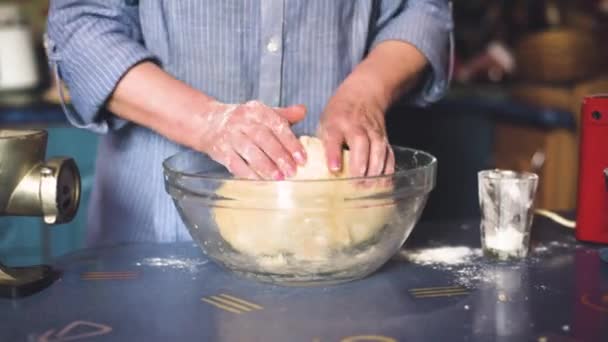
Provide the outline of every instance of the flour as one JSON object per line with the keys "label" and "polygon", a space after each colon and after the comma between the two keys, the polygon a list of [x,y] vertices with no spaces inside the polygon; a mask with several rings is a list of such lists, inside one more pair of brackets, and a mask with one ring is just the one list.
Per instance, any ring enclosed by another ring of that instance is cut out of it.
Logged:
{"label": "flour", "polygon": [[172,256],[168,258],[164,258],[156,257],[143,259],[141,262],[136,263],[136,266],[158,267],[164,270],[167,269],[180,270],[187,271],[191,273],[198,273],[200,266],[204,265],[209,261],[205,260],[186,258],[181,258]]}
{"label": "flour", "polygon": [[[481,284],[505,284],[510,273],[517,273],[523,265],[516,263],[517,264],[497,266],[495,262],[483,257],[481,249],[462,246],[443,246],[409,250],[402,250],[398,256],[399,259],[407,261],[414,264],[426,266],[434,270],[448,273],[453,283],[462,286],[470,288],[475,287]],[[563,248],[570,244],[562,242],[552,241],[537,245],[532,251],[533,257],[525,259],[527,263],[533,264],[542,262],[543,258],[537,256],[549,254],[556,248]],[[540,285],[538,289],[543,290],[547,290],[546,285]],[[521,238],[516,236],[511,239]]]}
{"label": "flour", "polygon": [[452,271],[455,278],[454,281],[456,284],[466,287],[473,287],[479,283],[488,283],[495,282],[496,278],[491,273],[485,272],[483,265],[479,264],[472,264],[453,270]]}
{"label": "flour", "polygon": [[456,247],[441,247],[407,251],[403,251],[402,255],[407,260],[416,264],[429,265],[437,264],[448,265],[458,265],[471,262],[473,258],[481,255],[481,249],[475,249],[463,246],[458,246]]}
{"label": "flour", "polygon": [[552,247],[567,248],[573,247],[572,246],[572,244],[568,242],[565,242],[553,241],[548,244]]}
{"label": "flour", "polygon": [[464,246],[454,246],[452,247],[440,247],[403,251],[401,252],[400,256],[411,263],[428,266],[435,270],[451,273],[455,277],[454,282],[462,286],[471,287],[479,282],[488,282],[492,280],[486,276],[482,270],[481,257],[482,253],[480,248],[472,248]]}
{"label": "flour", "polygon": [[562,241],[550,241],[552,242],[548,242],[534,246],[531,250],[533,254],[540,255],[546,254],[551,252],[557,249],[569,249],[574,248],[575,245],[576,244],[568,241],[560,242]]}
{"label": "flour", "polygon": [[505,229],[499,229],[492,233],[487,233],[485,237],[485,243],[487,248],[503,254],[518,256],[525,247],[524,242],[524,234],[512,226]]}

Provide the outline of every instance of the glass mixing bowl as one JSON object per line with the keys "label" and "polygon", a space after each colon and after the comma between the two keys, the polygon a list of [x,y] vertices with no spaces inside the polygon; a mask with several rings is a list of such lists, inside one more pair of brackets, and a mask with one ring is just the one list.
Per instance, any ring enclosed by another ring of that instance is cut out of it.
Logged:
{"label": "glass mixing bowl", "polygon": [[165,186],[190,234],[206,255],[219,264],[238,274],[261,281],[284,285],[306,286],[345,282],[365,277],[379,268],[397,252],[410,234],[422,212],[429,194],[434,187],[437,163],[435,157],[422,151],[394,146],[396,170],[392,175],[373,177],[314,180],[257,181],[233,178],[225,168],[201,153],[190,151],[178,153],[164,161]]}

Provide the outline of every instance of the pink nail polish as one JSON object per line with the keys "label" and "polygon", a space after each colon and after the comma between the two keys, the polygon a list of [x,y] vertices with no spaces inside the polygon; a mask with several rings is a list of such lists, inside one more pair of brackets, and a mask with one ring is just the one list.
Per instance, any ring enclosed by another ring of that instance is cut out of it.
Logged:
{"label": "pink nail polish", "polygon": [[294,158],[298,164],[303,165],[304,165],[306,161],[305,162],[305,158],[303,154],[303,153],[298,151],[293,154]]}
{"label": "pink nail polish", "polygon": [[286,159],[279,158],[277,161],[277,165],[282,173],[288,177],[291,177],[295,175],[296,169],[289,163],[284,160]]}
{"label": "pink nail polish", "polygon": [[288,166],[283,170],[287,177],[291,177],[295,176],[296,172],[296,170],[290,166]]}
{"label": "pink nail polish", "polygon": [[339,171],[340,169],[340,165],[339,161],[335,160],[332,160],[330,164],[330,169],[333,171]]}
{"label": "pink nail polish", "polygon": [[279,171],[276,171],[273,175],[273,179],[276,180],[284,180],[285,178],[283,173]]}

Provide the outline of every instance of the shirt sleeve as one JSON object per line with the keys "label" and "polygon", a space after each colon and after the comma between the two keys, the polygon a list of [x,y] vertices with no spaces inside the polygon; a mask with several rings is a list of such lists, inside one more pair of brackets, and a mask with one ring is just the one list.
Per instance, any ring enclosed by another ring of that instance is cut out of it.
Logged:
{"label": "shirt sleeve", "polygon": [[408,95],[408,100],[417,105],[424,106],[439,100],[447,91],[449,84],[448,80],[450,52],[450,37],[453,31],[453,20],[449,0],[381,0],[380,9],[372,41],[372,47],[384,41],[391,40],[400,40],[413,45],[428,59],[430,67],[429,71],[414,92]]}
{"label": "shirt sleeve", "polygon": [[144,47],[139,20],[137,1],[127,0],[55,0],[50,2],[49,16],[47,24],[46,45],[50,66],[65,83],[69,90],[74,110],[67,110],[66,115],[71,124],[77,127],[85,128],[98,133],[106,133],[110,130],[122,127],[126,122],[108,112],[105,108],[106,102],[120,80],[130,68],[144,60],[155,60],[154,56]]}

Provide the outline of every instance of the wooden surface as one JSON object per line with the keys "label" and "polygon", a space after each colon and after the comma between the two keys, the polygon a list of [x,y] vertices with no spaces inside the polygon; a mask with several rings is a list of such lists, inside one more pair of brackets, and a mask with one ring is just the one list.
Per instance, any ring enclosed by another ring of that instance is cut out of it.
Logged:
{"label": "wooden surface", "polygon": [[565,82],[580,81],[592,78],[597,75],[598,70],[605,69],[605,63],[603,59],[603,51],[595,47],[603,41],[602,37],[585,30],[562,28],[529,34],[519,41],[514,51],[517,67],[517,77],[523,81],[534,82]]}
{"label": "wooden surface", "polygon": [[[575,208],[578,178],[578,131],[556,130],[544,130],[516,125],[498,124],[496,128],[494,153],[497,167],[529,172],[531,168],[531,160],[536,152],[545,154],[545,162],[542,168],[538,171],[540,179],[537,200],[538,207],[554,210],[571,210]],[[596,93],[608,92],[608,76],[602,76],[594,79],[581,82],[570,85],[544,85],[525,83],[519,84],[513,87],[511,92],[514,99],[531,104],[573,112],[578,124],[580,108],[584,96]]]}
{"label": "wooden surface", "polygon": [[[495,133],[495,144],[496,166],[500,168],[522,171],[537,171],[540,179],[536,202],[538,207],[555,210],[569,210],[574,208],[576,203],[577,172],[576,155],[577,143],[575,133],[564,130],[546,131],[534,128],[524,127],[506,124],[498,124]],[[535,153],[544,153],[545,161],[540,170],[532,170],[532,159]]]}

